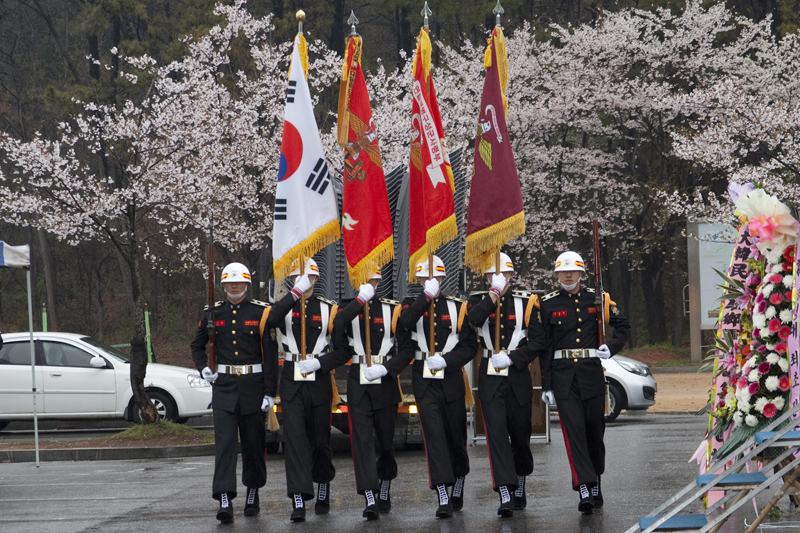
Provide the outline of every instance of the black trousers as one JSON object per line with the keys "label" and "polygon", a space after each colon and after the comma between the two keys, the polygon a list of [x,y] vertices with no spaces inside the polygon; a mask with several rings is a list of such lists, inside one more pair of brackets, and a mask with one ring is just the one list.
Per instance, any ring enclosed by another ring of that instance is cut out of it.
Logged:
{"label": "black trousers", "polygon": [[215,467],[211,493],[215,499],[219,499],[222,492],[227,492],[232,500],[237,495],[236,469],[240,438],[243,465],[242,482],[245,487],[260,488],[266,484],[265,439],[264,417],[261,411],[246,415],[238,414],[239,408],[238,404],[234,413],[217,409],[213,410],[215,445]]}
{"label": "black trousers", "polygon": [[527,476],[533,472],[533,459],[530,447],[531,425],[531,405],[528,401],[524,405],[519,404],[507,378],[491,377],[486,379],[504,379],[491,401],[481,401],[481,405],[489,455],[493,487],[496,492],[503,485],[516,489],[518,482],[517,476]]}
{"label": "black trousers", "polygon": [[557,405],[568,457],[571,469],[573,489],[578,491],[579,485],[584,484],[590,487],[595,485],[598,477],[604,473],[605,463],[605,450],[603,440],[605,423],[604,414],[604,395],[599,395],[586,400],[581,400],[577,382],[574,378],[569,391],[569,396],[565,399],[557,398]]}
{"label": "black trousers", "polygon": [[287,495],[291,498],[294,493],[301,493],[305,501],[315,497],[313,483],[328,483],[335,477],[335,469],[332,463],[331,434],[331,405],[330,401],[314,407],[309,384],[303,384],[290,401],[282,401],[285,465],[287,484]]}
{"label": "black trousers", "polygon": [[456,477],[465,477],[469,472],[469,460],[466,447],[467,442],[466,411],[463,398],[448,402],[441,384],[436,380],[431,380],[422,397],[416,399],[423,435],[429,474],[429,485],[432,490],[438,485],[454,485]]}
{"label": "black trousers", "polygon": [[351,444],[357,492],[362,495],[366,489],[378,492],[380,480],[390,480],[397,477],[397,466],[393,449],[393,443],[397,413],[397,405],[393,404],[382,409],[372,410],[372,400],[368,394],[364,394],[359,404],[355,405],[348,404],[348,415]]}

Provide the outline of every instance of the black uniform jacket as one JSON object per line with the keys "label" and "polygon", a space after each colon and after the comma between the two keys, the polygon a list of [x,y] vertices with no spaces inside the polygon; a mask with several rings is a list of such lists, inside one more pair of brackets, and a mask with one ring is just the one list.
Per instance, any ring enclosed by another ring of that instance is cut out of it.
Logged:
{"label": "black uniform jacket", "polygon": [[[409,363],[393,356],[383,364],[389,373],[381,379],[381,384],[360,385],[360,365],[352,365],[348,375],[347,400],[349,404],[358,405],[365,394],[369,395],[374,411],[402,402],[397,377]],[[361,344],[366,347],[366,334],[364,326],[363,305],[354,299],[338,312],[334,320],[332,339],[335,350],[345,349],[350,357],[358,355],[348,342],[348,337],[353,337],[352,322],[357,316],[360,321]],[[380,351],[386,329],[390,330],[394,337],[394,323],[385,324],[382,305],[390,305],[393,311],[392,317],[399,317],[399,302],[374,298],[370,301],[371,345],[371,353],[376,356]],[[394,348],[387,355],[396,356],[397,352]]]}
{"label": "black uniform jacket", "polygon": [[[517,348],[523,347],[530,341],[532,346],[539,346],[540,350],[513,350],[508,354],[512,362],[507,377],[487,375],[489,357],[481,357],[479,372],[479,396],[482,401],[491,401],[504,379],[509,380],[519,404],[523,405],[532,401],[533,394],[531,374],[528,366],[540,353],[545,341],[539,310],[536,306],[538,296],[525,292],[509,290],[500,297],[500,324],[501,328],[500,349],[508,348],[518,318],[523,319],[522,327],[527,329],[527,336],[519,341]],[[488,293],[473,293],[470,298],[468,316],[470,324],[477,329],[482,356],[486,347],[480,331],[486,321],[488,322],[492,345],[495,341],[495,317],[497,304],[493,302]],[[517,318],[515,298],[523,299],[522,309],[526,316]]]}
{"label": "black uniform jacket", "polygon": [[[323,354],[318,357],[321,367],[317,370],[314,382],[294,381],[294,362],[285,359],[281,378],[280,393],[282,399],[290,400],[304,383],[309,385],[314,405],[319,405],[332,400],[333,393],[330,372],[348,361],[350,357],[346,350],[331,350],[326,342]],[[320,335],[328,336],[338,308],[335,303],[316,296],[306,298],[306,354],[311,354]],[[294,300],[294,296],[290,293],[274,304],[267,321],[268,327],[279,329],[282,336],[286,335],[285,317],[290,311],[292,315],[292,330],[299,349],[301,349],[301,300]],[[322,324],[321,306],[329,306],[328,323]]]}
{"label": "black uniform jacket", "polygon": [[[238,304],[233,304],[229,301],[217,302],[213,310],[216,334],[216,365],[250,365],[263,363],[263,372],[238,376],[221,373],[213,385],[213,408],[234,413],[238,401],[241,414],[251,414],[259,411],[264,395],[275,396],[277,391],[277,347],[266,329],[263,336],[260,333],[260,323],[265,314],[269,313],[269,306],[263,302],[245,299]],[[208,364],[206,348],[208,341],[208,331],[207,326],[210,313],[207,306],[200,319],[197,331],[191,345],[192,358],[198,370],[202,371]]]}
{"label": "black uniform jacket", "polygon": [[[554,350],[584,348],[598,348],[596,296],[593,288],[580,287],[579,293],[571,294],[562,289],[549,294],[541,298],[541,315],[547,341],[547,348],[542,359],[542,381],[544,390],[552,390],[556,398],[567,398],[573,378],[577,379],[581,397],[585,400],[605,393],[605,383],[601,361],[598,357],[554,359]],[[612,355],[618,353],[627,341],[630,330],[630,323],[613,304],[608,315],[609,323],[614,329],[612,338],[606,338],[606,343]]]}
{"label": "black uniform jacket", "polygon": [[[464,397],[465,391],[461,368],[475,357],[478,345],[475,330],[466,323],[466,303],[456,298],[440,295],[435,300],[434,322],[435,340],[435,352],[442,352],[451,330],[451,324],[456,323],[458,335],[458,343],[451,351],[442,354],[447,364],[443,380],[429,379],[423,378],[423,360],[414,361],[412,385],[416,397],[421,397],[432,381],[439,381],[442,385],[447,401],[451,402]],[[418,321],[423,318],[425,338],[424,345],[428,346],[430,303],[424,293],[415,298],[404,299],[399,323],[408,334],[401,339],[398,332],[398,341],[401,359],[407,359],[415,357],[413,351],[419,350],[417,341],[410,339],[410,332],[416,332]],[[455,301],[459,316],[451,316],[447,300]]]}

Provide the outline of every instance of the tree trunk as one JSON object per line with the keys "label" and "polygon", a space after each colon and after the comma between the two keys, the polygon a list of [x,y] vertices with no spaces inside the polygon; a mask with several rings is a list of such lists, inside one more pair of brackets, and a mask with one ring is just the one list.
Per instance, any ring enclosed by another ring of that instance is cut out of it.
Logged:
{"label": "tree trunk", "polygon": [[672,345],[678,348],[682,346],[683,324],[684,309],[683,300],[683,286],[684,286],[681,266],[679,261],[677,247],[672,251],[672,259],[670,265],[673,290],[674,309],[673,314],[673,328]]}
{"label": "tree trunk", "polygon": [[331,37],[329,47],[340,55],[344,55],[344,45],[345,35],[344,31],[345,7],[345,2],[342,0],[334,0],[333,5],[334,11],[333,20],[331,28]]}
{"label": "tree trunk", "polygon": [[641,271],[642,287],[644,295],[648,330],[649,342],[653,344],[663,343],[667,341],[667,333],[665,315],[665,308],[663,284],[663,275],[664,259],[659,250],[655,250],[650,253],[643,270]]}
{"label": "tree trunk", "polygon": [[634,309],[632,289],[632,277],[628,261],[624,259],[620,259],[619,264],[620,281],[622,293],[623,314],[630,320],[631,328],[630,337],[627,344],[629,349],[637,347],[637,327],[634,318]]}
{"label": "tree trunk", "polygon": [[45,231],[41,229],[37,230],[42,257],[42,261],[45,278],[46,301],[48,314],[48,326],[50,331],[59,331],[57,292],[56,277],[56,269],[51,247],[50,242]]}

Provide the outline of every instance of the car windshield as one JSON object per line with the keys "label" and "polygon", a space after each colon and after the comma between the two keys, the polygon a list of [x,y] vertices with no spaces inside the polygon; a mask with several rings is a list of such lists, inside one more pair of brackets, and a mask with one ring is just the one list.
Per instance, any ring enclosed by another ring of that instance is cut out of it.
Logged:
{"label": "car windshield", "polygon": [[106,352],[110,355],[124,362],[129,363],[130,361],[130,356],[119,350],[113,347],[97,341],[89,337],[84,337],[80,340],[94,347],[102,350]]}

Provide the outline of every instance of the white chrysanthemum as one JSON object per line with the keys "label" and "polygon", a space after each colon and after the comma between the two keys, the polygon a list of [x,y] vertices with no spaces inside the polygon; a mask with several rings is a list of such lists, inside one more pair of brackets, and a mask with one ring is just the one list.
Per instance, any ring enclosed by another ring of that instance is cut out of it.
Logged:
{"label": "white chrysanthemum", "polygon": [[766,320],[767,319],[771,319],[775,317],[777,313],[777,310],[775,306],[769,305],[765,313]]}
{"label": "white chrysanthemum", "polygon": [[738,403],[737,401],[737,410],[740,411],[745,414],[749,413],[752,408],[752,405],[748,402],[743,402],[739,401]]}
{"label": "white chrysanthemum", "polygon": [[737,400],[737,407],[741,410],[745,412],[749,410],[749,404],[751,397],[747,389],[742,389],[736,392]]}
{"label": "white chrysanthemum", "polygon": [[759,369],[753,368],[748,375],[748,381],[753,382],[758,382],[760,378],[761,375],[758,370]]}
{"label": "white chrysanthemum", "polygon": [[773,399],[772,402],[776,407],[777,410],[779,411],[783,409],[785,405],[785,400],[784,398],[779,396]]}
{"label": "white chrysanthemum", "polygon": [[769,264],[781,263],[781,257],[784,250],[776,249],[771,249],[764,252],[764,254]]}
{"label": "white chrysanthemum", "polygon": [[760,313],[753,315],[753,324],[755,328],[760,329],[764,329],[766,326],[766,318],[764,314]]}
{"label": "white chrysanthemum", "polygon": [[773,392],[777,390],[779,386],[779,378],[776,376],[769,376],[765,381],[765,386],[769,391]]}
{"label": "white chrysanthemum", "polygon": [[779,360],[779,357],[777,353],[773,352],[772,352],[767,355],[766,360],[768,362],[772,365],[777,364]]}
{"label": "white chrysanthemum", "polygon": [[793,277],[791,274],[787,274],[789,275],[784,276],[782,284],[788,289],[792,288],[793,281]]}
{"label": "white chrysanthemum", "polygon": [[741,426],[743,422],[744,417],[742,413],[737,411],[733,416],[733,420],[734,422],[737,426]]}
{"label": "white chrysanthemum", "polygon": [[734,393],[729,391],[726,395],[724,399],[726,405],[730,404],[735,398],[735,394]]}
{"label": "white chrysanthemum", "polygon": [[789,366],[785,358],[780,358],[778,362],[778,364],[782,372],[788,372]]}
{"label": "white chrysanthemum", "polygon": [[782,323],[787,323],[791,322],[792,316],[792,310],[790,309],[785,309],[780,312],[779,317]]}
{"label": "white chrysanthemum", "polygon": [[745,424],[746,422],[747,426],[754,427],[758,424],[758,420],[756,416],[752,415],[747,415],[745,419]]}
{"label": "white chrysanthemum", "polygon": [[756,411],[763,413],[764,406],[768,403],[768,399],[767,398],[762,396],[755,401],[754,407]]}
{"label": "white chrysanthemum", "polygon": [[770,267],[769,271],[773,273],[782,273],[783,271],[782,262],[778,261]]}
{"label": "white chrysanthemum", "polygon": [[765,298],[766,298],[772,293],[774,289],[774,285],[770,283],[766,283],[762,288],[761,291]]}
{"label": "white chrysanthemum", "polygon": [[766,346],[768,350],[775,350],[775,343],[766,343]]}

